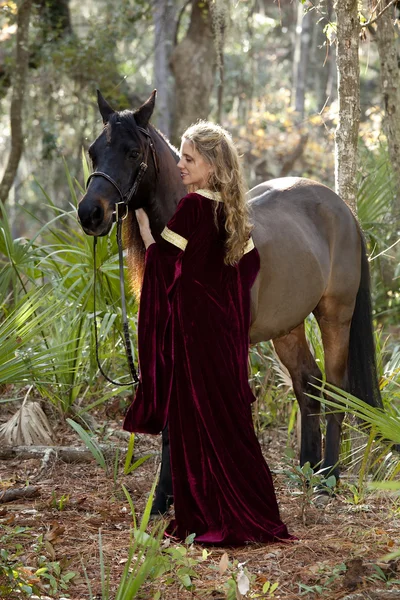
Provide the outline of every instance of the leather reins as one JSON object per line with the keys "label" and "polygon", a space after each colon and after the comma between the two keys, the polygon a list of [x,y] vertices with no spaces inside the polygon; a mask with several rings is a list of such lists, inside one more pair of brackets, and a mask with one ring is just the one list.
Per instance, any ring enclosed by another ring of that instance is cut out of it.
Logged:
{"label": "leather reins", "polygon": [[116,223],[116,236],[118,248],[119,266],[119,275],[121,298],[121,308],[125,350],[132,381],[126,383],[122,383],[112,380],[103,370],[99,357],[99,349],[98,332],[96,316],[96,281],[97,277],[96,254],[97,236],[94,237],[93,250],[94,280],[93,288],[94,292],[94,307],[93,305],[94,319],[95,349],[97,364],[101,373],[105,379],[114,385],[120,386],[137,385],[139,382],[139,377],[133,360],[132,347],[127,316],[124,277],[123,251],[122,240],[122,223],[128,215],[129,209],[129,204],[137,192],[142,179],[148,167],[147,161],[149,147],[151,151],[155,169],[157,174],[159,170],[157,156],[153,141],[148,131],[141,127],[136,127],[140,132],[146,136],[146,145],[144,159],[140,164],[138,171],[131,186],[124,195],[116,181],[109,175],[101,171],[96,171],[91,174],[87,180],[86,185],[86,190],[94,177],[101,177],[110,182],[117,191],[121,200],[115,204],[115,209],[113,215],[113,219]]}

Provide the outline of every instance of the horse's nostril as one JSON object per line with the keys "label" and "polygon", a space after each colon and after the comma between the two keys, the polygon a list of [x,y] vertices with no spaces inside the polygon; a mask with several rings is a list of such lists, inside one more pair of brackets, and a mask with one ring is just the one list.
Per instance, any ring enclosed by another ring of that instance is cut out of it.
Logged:
{"label": "horse's nostril", "polygon": [[96,206],[93,210],[91,214],[91,218],[93,223],[95,223],[101,221],[103,217],[103,210],[100,206]]}

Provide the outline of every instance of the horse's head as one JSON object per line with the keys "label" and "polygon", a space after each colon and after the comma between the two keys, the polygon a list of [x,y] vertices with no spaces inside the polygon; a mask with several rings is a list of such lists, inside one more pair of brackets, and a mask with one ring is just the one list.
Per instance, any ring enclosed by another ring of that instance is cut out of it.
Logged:
{"label": "horse's head", "polygon": [[78,214],[81,225],[87,235],[102,236],[110,232],[117,203],[121,203],[121,210],[125,210],[124,203],[134,209],[144,206],[154,187],[158,168],[156,152],[153,141],[147,128],[155,103],[155,91],[143,105],[135,111],[115,112],[98,91],[98,104],[104,125],[102,132],[89,148],[89,155],[93,164],[94,173],[89,177],[87,192],[79,203]]}

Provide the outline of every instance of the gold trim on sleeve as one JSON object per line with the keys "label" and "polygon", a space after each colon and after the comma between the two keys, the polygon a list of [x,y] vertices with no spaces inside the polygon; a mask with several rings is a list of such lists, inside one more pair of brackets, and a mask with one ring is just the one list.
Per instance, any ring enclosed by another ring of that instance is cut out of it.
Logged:
{"label": "gold trim on sleeve", "polygon": [[245,254],[249,252],[255,247],[254,244],[253,239],[250,237],[246,244],[244,248],[244,250],[243,254]]}
{"label": "gold trim on sleeve", "polygon": [[182,236],[174,232],[167,227],[165,227],[161,234],[162,238],[171,243],[182,250],[185,250],[186,246],[187,246],[188,240]]}

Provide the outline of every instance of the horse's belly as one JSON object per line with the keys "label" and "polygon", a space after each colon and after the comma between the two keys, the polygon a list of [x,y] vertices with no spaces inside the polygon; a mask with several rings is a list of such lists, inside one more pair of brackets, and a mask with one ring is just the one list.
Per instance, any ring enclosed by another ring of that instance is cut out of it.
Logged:
{"label": "horse's belly", "polygon": [[[250,333],[251,343],[277,338],[289,332],[301,323],[315,308],[323,295],[328,284],[330,273],[330,261],[329,248],[325,241],[320,240],[317,248],[293,238],[285,243],[277,239],[258,247],[260,255],[261,269],[252,290],[252,314],[253,318]],[[257,247],[257,240],[255,235],[255,242]]]}
{"label": "horse's belly", "polygon": [[284,282],[280,277],[272,278],[266,285],[261,273],[252,290],[252,324],[250,330],[250,343],[255,343],[277,338],[289,332],[300,324],[315,308],[321,299],[326,285],[325,278],[315,274],[311,277],[300,280],[296,278],[297,273],[293,272],[293,277],[289,277]]}

